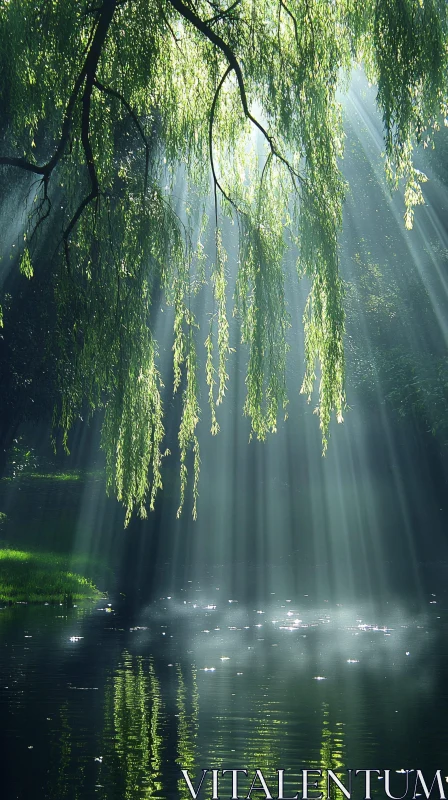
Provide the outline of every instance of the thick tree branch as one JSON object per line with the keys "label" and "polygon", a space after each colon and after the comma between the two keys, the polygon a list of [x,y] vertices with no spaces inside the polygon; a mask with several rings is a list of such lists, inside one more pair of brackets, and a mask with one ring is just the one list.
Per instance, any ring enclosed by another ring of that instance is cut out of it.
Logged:
{"label": "thick tree branch", "polygon": [[105,0],[98,10],[97,24],[89,41],[90,45],[82,68],[76,80],[64,113],[60,137],[52,158],[44,166],[35,165],[25,159],[10,157],[0,157],[0,165],[16,167],[43,176],[44,188],[44,197],[39,213],[46,202],[47,207],[45,212],[39,219],[32,234],[31,239],[50,213],[51,205],[48,195],[48,180],[64,153],[70,140],[74,110],[81,90],[84,84],[82,100],[81,139],[91,186],[90,192],[80,203],[63,233],[62,238],[68,271],[70,274],[69,251],[69,239],[80,218],[87,207],[99,197],[99,185],[90,138],[90,123],[92,91],[99,61],[116,8],[123,3],[123,0]]}
{"label": "thick tree branch", "polygon": [[92,41],[83,66],[77,78],[64,113],[60,137],[54,153],[50,160],[42,166],[36,165],[22,158],[0,156],[0,165],[16,167],[37,174],[49,177],[63,155],[70,138],[74,109],[83,84],[89,74],[94,75],[111,20],[118,4],[118,0],[104,0],[99,16],[98,21]]}
{"label": "thick tree branch", "polygon": [[0,165],[16,167],[20,168],[26,171],[34,173],[40,175],[46,175],[46,165],[42,166],[36,165],[30,162],[23,158],[7,157],[0,156]]}
{"label": "thick tree branch", "polygon": [[11,166],[17,167],[27,171],[42,175],[48,178],[59,161],[69,140],[71,129],[73,113],[77,98],[85,77],[85,64],[76,81],[65,110],[59,142],[52,157],[46,164],[41,166],[35,165],[23,158],[5,157],[0,157],[0,165]]}
{"label": "thick tree branch", "polygon": [[83,68],[85,80],[85,84],[82,101],[81,138],[91,185],[91,191],[80,203],[63,234],[63,241],[67,264],[69,264],[69,237],[87,206],[99,197],[99,185],[90,138],[90,118],[92,93],[98,65],[101,54],[113,16],[117,6],[117,0],[104,0],[94,37]]}
{"label": "thick tree branch", "polygon": [[73,113],[76,102],[80,89],[85,78],[85,64],[77,79],[65,110],[59,142],[51,159],[44,166],[35,165],[23,158],[5,157],[0,157],[0,165],[11,166],[17,167],[27,171],[42,175],[48,178],[52,172],[62,155],[68,142],[70,135]]}

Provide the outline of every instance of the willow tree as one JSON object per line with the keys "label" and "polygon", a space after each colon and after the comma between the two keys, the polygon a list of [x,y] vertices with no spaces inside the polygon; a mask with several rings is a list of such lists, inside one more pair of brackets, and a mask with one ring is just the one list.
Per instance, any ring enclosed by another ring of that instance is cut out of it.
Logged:
{"label": "willow tree", "polygon": [[[412,150],[447,110],[447,10],[445,0],[236,0],[227,4],[213,0],[0,0],[0,81],[2,124],[0,163],[6,181],[22,173],[28,192],[19,265],[30,279],[40,256],[51,272],[59,323],[55,352],[61,400],[55,411],[55,422],[67,433],[83,405],[104,409],[103,444],[106,453],[108,485],[130,512],[152,507],[161,483],[164,423],[157,343],[151,321],[151,304],[163,296],[174,308],[173,353],[174,390],[183,393],[179,437],[182,506],[187,478],[188,451],[194,451],[194,498],[200,464],[197,434],[199,415],[197,346],[202,334],[213,434],[218,431],[216,409],[226,393],[230,312],[240,320],[241,340],[248,352],[244,411],[256,436],[263,440],[287,407],[285,372],[289,319],[284,287],[284,260],[289,247],[298,248],[298,277],[307,276],[311,287],[305,313],[305,365],[302,391],[310,397],[318,374],[318,412],[325,447],[331,412],[341,421],[344,407],[343,290],[338,271],[338,242],[344,187],[338,163],[343,151],[343,121],[336,93],[356,61],[378,85],[378,103],[384,120],[386,172],[393,187],[404,181],[407,226],[412,224],[413,207],[421,201],[420,175],[412,165]],[[222,230],[224,216],[232,218],[240,241],[236,290],[230,297]],[[212,283],[215,307],[209,330],[198,333],[191,298],[205,280]],[[211,190],[214,201],[215,258],[204,258],[205,210]],[[178,214],[173,197],[179,174],[189,187],[189,205]],[[50,229],[56,233],[53,247],[45,244]]]}

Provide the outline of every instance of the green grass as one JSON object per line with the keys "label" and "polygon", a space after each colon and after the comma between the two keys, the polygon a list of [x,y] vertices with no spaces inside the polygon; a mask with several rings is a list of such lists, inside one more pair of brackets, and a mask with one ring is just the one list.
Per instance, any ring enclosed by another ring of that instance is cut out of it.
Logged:
{"label": "green grass", "polygon": [[9,483],[17,481],[27,481],[32,480],[50,482],[76,482],[88,480],[99,480],[104,478],[104,471],[100,469],[87,471],[79,470],[73,470],[65,472],[56,471],[52,472],[39,472],[29,468],[19,470],[12,476],[2,477],[1,481]]}
{"label": "green grass", "polygon": [[16,477],[25,477],[28,479],[47,480],[56,481],[78,481],[85,478],[85,474],[79,471],[63,472],[54,472],[48,473],[32,472],[30,471]]}
{"label": "green grass", "polygon": [[[67,600],[73,601],[85,599],[98,599],[101,594],[92,581],[78,573],[71,571],[74,565],[67,556],[50,553],[40,553],[6,548],[0,550],[0,602],[63,602]],[[86,564],[85,559],[81,559],[74,563],[79,568]]]}

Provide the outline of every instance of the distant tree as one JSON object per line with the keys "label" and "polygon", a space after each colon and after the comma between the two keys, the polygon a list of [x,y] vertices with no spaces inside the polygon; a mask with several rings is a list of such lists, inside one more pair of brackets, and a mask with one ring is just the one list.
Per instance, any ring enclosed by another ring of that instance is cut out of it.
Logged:
{"label": "distant tree", "polygon": [[[155,291],[174,306],[173,360],[174,388],[183,392],[179,437],[182,505],[186,486],[188,450],[194,453],[194,499],[200,463],[196,430],[199,412],[195,319],[190,300],[207,278],[213,286],[215,309],[208,332],[203,332],[213,434],[218,430],[215,405],[221,402],[226,391],[230,304],[222,229],[225,214],[238,224],[239,256],[234,308],[240,321],[241,340],[248,348],[246,412],[255,435],[263,440],[287,405],[285,373],[289,319],[284,289],[284,256],[292,245],[299,247],[298,274],[308,276],[311,287],[304,318],[306,363],[302,391],[310,397],[319,370],[318,411],[325,448],[331,411],[341,420],[344,407],[343,294],[338,268],[338,235],[344,191],[338,160],[344,150],[341,109],[335,95],[355,62],[362,62],[371,80],[378,84],[378,104],[384,119],[386,171],[392,186],[404,181],[407,227],[412,224],[413,207],[422,201],[420,175],[412,164],[412,149],[447,111],[447,8],[445,0],[239,0],[226,4],[211,0],[0,0],[0,98],[2,135],[0,161],[5,181],[13,181],[20,172],[29,177],[25,233],[20,245],[20,270],[30,279],[39,263],[51,274],[57,320],[52,350],[60,397],[54,418],[67,434],[82,405],[104,409],[103,446],[106,451],[108,483],[130,514],[136,505],[143,516],[160,488],[164,427],[158,352],[149,314]],[[204,256],[205,211],[211,188],[214,198],[215,257],[210,264]],[[179,216],[175,211],[174,188],[180,174],[189,188],[189,204]]]}

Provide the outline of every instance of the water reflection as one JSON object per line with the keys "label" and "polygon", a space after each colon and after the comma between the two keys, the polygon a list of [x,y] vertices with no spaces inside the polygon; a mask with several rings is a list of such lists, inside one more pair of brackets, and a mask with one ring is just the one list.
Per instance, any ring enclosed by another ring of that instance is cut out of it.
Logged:
{"label": "water reflection", "polygon": [[51,754],[51,767],[50,778],[48,786],[49,796],[52,800],[64,800],[70,796],[70,786],[74,776],[70,774],[70,766],[72,747],[72,743],[71,728],[68,721],[68,703],[64,701],[61,705],[59,717],[58,736],[52,736],[52,741],[50,750]]}
{"label": "water reflection", "polygon": [[[1,610],[0,726],[6,736],[1,750],[4,798],[66,800],[95,797],[105,800],[186,800],[191,796],[179,770],[187,769],[196,787],[203,769],[248,769],[248,778],[241,777],[241,789],[247,793],[256,769],[261,770],[276,797],[278,769],[285,769],[285,798],[299,792],[303,767],[331,769],[345,785],[348,767],[443,769],[448,737],[444,721],[448,707],[444,665],[448,656],[446,600],[427,596],[426,608],[410,612],[397,603],[379,611],[370,606],[316,606],[310,597],[269,598],[269,602],[250,605],[191,584],[176,596],[163,597],[143,610],[136,620],[119,611],[20,607]],[[231,797],[231,776],[220,777],[220,797]],[[211,797],[211,777],[208,772],[200,797]],[[333,785],[332,800],[344,800],[342,792]]]}
{"label": "water reflection", "polygon": [[103,797],[107,797],[107,788],[113,786],[120,790],[120,796],[126,800],[145,800],[149,798],[162,796],[161,753],[163,734],[160,729],[161,725],[161,708],[162,704],[160,684],[156,676],[152,660],[144,659],[140,656],[133,656],[125,650],[112,679],[108,684],[105,693],[104,714],[105,720],[104,753],[98,760],[101,765],[100,774],[99,789],[106,789]]}
{"label": "water reflection", "polygon": [[[182,674],[182,667],[178,663],[176,667],[177,681],[177,712],[178,726],[177,731],[178,739],[177,750],[178,756],[176,760],[180,770],[185,769],[192,773],[197,769],[198,757],[196,746],[198,736],[199,718],[199,693],[197,685],[197,678],[195,666],[191,670],[191,689],[189,690]],[[184,780],[179,779],[178,783],[179,795],[182,800],[191,798]]]}
{"label": "water reflection", "polygon": [[[342,783],[345,779],[345,772],[346,766],[344,754],[344,731],[342,722],[334,722],[334,730],[331,725],[330,709],[328,703],[323,703],[322,745],[320,755],[319,768],[323,765],[334,773]],[[344,796],[342,792],[337,786],[334,781],[331,785],[330,796],[331,800],[342,800]]]}

